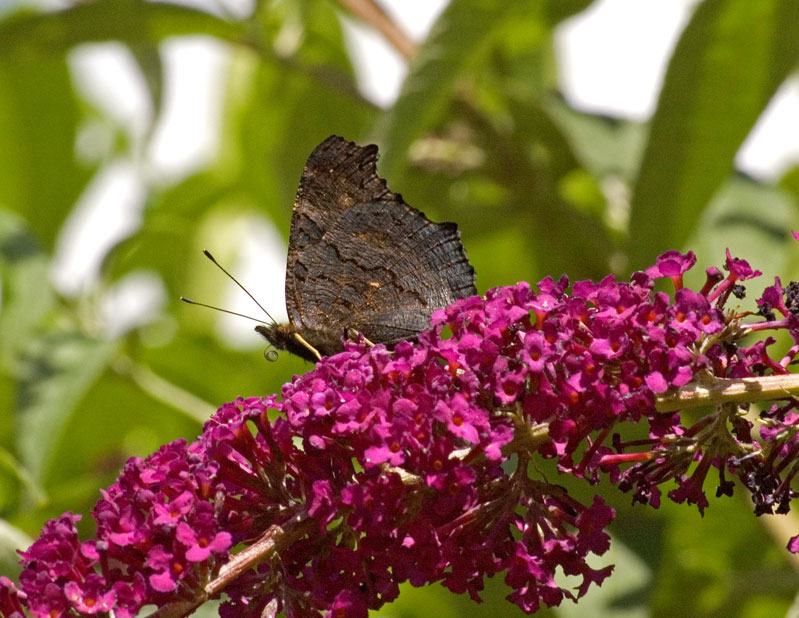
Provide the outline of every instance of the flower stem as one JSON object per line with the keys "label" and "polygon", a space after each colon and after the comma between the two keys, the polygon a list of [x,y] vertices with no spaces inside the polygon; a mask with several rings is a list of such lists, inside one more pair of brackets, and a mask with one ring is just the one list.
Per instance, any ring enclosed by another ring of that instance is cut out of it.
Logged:
{"label": "flower stem", "polygon": [[785,374],[759,377],[733,379],[717,378],[707,378],[687,384],[675,392],[657,397],[656,408],[659,412],[670,412],[685,409],[690,409],[708,405],[718,405],[728,403],[748,403],[773,400],[799,396],[799,374]]}

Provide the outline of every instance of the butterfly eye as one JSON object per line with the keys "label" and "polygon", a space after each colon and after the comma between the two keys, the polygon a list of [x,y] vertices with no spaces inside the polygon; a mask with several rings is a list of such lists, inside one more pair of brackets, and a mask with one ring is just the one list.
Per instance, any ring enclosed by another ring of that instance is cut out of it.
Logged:
{"label": "butterfly eye", "polygon": [[278,358],[279,355],[277,350],[273,348],[269,347],[264,349],[264,357],[267,361],[271,362],[275,362]]}

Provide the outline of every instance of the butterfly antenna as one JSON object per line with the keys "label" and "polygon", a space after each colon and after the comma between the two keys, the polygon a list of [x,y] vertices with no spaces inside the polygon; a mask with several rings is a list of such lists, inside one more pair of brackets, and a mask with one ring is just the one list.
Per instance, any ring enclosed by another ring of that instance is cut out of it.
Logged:
{"label": "butterfly antenna", "polygon": [[181,296],[180,300],[188,304],[199,306],[211,309],[244,318],[269,326],[269,323],[257,318],[211,305],[203,303]]}
{"label": "butterfly antenna", "polygon": [[[275,323],[274,319],[271,315],[247,289],[229,272],[224,267],[220,265],[209,251],[203,248],[202,253],[214,264],[251,298],[256,305],[262,310],[273,323]],[[241,315],[234,312],[227,311],[227,313],[231,313],[235,315]],[[267,323],[260,320],[254,320],[265,324]],[[245,318],[249,316],[241,316]],[[199,303],[191,303],[194,304],[201,304]]]}

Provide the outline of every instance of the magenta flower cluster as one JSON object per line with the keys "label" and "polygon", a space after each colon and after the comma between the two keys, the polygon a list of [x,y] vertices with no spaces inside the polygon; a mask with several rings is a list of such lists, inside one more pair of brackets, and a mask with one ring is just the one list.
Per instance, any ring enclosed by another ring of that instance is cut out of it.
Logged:
{"label": "magenta flower cluster", "polygon": [[[559,486],[529,473],[534,456],[555,459],[561,472],[593,482],[603,473],[640,501],[658,506],[660,485],[671,478],[678,483],[670,498],[704,506],[703,482],[710,466],[722,470],[721,493],[730,491],[722,472],[729,470],[760,496],[761,511],[792,496],[780,483],[781,462],[799,450],[794,436],[778,429],[798,423],[799,415],[788,406],[770,410],[777,452],[764,469],[761,458],[742,456],[752,450],[751,426],[732,413],[727,426],[741,452],[723,454],[707,419],[683,428],[679,415],[656,412],[656,397],[690,382],[698,373],[728,377],[772,373],[782,362],[767,363],[766,345],[737,348],[731,322],[739,317],[721,310],[729,295],[743,293],[739,282],[760,274],[728,255],[726,276],[711,268],[699,292],[684,287],[682,275],[694,265],[694,256],[670,252],[626,284],[611,277],[595,283],[543,280],[535,291],[526,283],[490,290],[484,298],[468,297],[433,315],[431,329],[391,350],[352,344],[285,386],[280,397],[239,399],[218,409],[196,443],[173,442],[145,460],[132,459],[95,507],[96,539],[79,542],[73,514],[52,521],[23,557],[20,588],[0,578],[0,616],[132,615],[145,604],[198,603],[224,590],[223,618],[273,615],[361,617],[397,597],[402,581],[418,586],[434,582],[478,600],[486,577],[504,572],[510,600],[529,613],[581,597],[592,584],[601,584],[613,568],[592,569],[586,561],[589,554],[602,555],[609,546],[608,526],[615,514],[598,496],[584,505]],[[253,547],[266,538],[268,550],[227,577],[221,591],[213,586],[233,546]],[[784,321],[765,321],[796,334],[789,299],[777,282],[761,300],[761,313],[784,311]],[[649,440],[626,444],[612,430],[621,422],[648,422]],[[673,280],[674,298],[653,289],[656,278]],[[576,590],[564,589],[555,579],[558,572],[580,579]]]}
{"label": "magenta flower cluster", "polygon": [[129,460],[117,482],[103,492],[93,514],[97,524],[96,540],[79,542],[76,525],[80,517],[68,513],[47,523],[40,537],[22,556],[21,588],[26,596],[28,609],[33,616],[108,614],[112,611],[119,618],[133,617],[144,604],[165,604],[180,596],[199,594],[220,560],[227,560],[232,534],[220,530],[211,497],[216,481],[216,465],[204,459],[199,445],[176,440],[145,460],[137,458]]}

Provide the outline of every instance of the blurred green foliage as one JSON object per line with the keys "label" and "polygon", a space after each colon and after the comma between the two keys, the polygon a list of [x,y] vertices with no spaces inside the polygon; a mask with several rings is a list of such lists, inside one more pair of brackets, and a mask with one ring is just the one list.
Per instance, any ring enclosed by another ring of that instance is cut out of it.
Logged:
{"label": "blurred green foliage", "polygon": [[[797,278],[797,252],[788,232],[797,226],[798,171],[768,185],[735,174],[734,156],[777,89],[795,68],[799,51],[799,0],[706,0],[698,4],[671,57],[655,115],[646,125],[577,112],[559,94],[552,33],[559,23],[589,6],[589,0],[452,0],[411,60],[399,100],[383,110],[360,95],[340,18],[347,10],[332,0],[262,0],[247,18],[220,18],[217,6],[204,10],[138,0],[100,0],[55,11],[17,10],[0,18],[0,574],[16,575],[15,548],[25,545],[47,519],[67,510],[88,514],[100,488],[112,482],[127,457],[144,456],[175,437],[194,438],[215,406],[237,397],[269,393],[310,365],[284,355],[274,364],[263,363],[255,334],[251,350],[236,350],[215,333],[216,315],[178,303],[183,293],[221,304],[224,284],[198,252],[206,245],[232,264],[240,247],[234,221],[266,220],[287,237],[291,204],[305,157],[330,133],[382,147],[381,171],[395,191],[436,220],[456,220],[478,276],[478,289],[566,273],[573,279],[629,275],[669,248],[695,250],[701,267],[722,264],[724,248],[750,259],[770,277]],[[798,581],[781,552],[783,541],[770,537],[743,496],[713,502],[703,520],[690,507],[629,508],[629,497],[606,487],[603,493],[619,512],[610,562],[617,564],[615,577],[577,606],[558,609],[560,616],[756,616],[785,614]],[[162,114],[165,97],[164,45],[183,37],[201,37],[227,50],[217,156],[192,174],[166,183],[146,180],[146,151]],[[120,160],[141,171],[145,200],[137,227],[103,251],[100,271],[90,284],[68,293],[51,284],[51,268],[90,182]],[[151,113],[143,139],[80,91],[74,53],[95,43],[124,49],[145,87]],[[400,616],[512,615],[501,581],[490,581],[483,607],[436,587],[405,591],[388,612]],[[110,328],[101,305],[125,278],[139,272],[158,278],[166,294],[158,312],[121,332]],[[107,145],[98,157],[80,156],[81,136],[100,127]],[[84,532],[92,534],[91,517],[83,517]]]}

